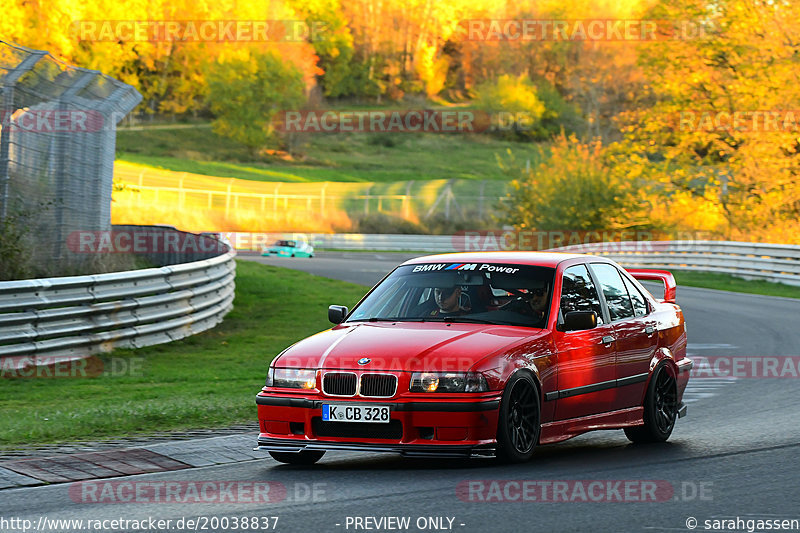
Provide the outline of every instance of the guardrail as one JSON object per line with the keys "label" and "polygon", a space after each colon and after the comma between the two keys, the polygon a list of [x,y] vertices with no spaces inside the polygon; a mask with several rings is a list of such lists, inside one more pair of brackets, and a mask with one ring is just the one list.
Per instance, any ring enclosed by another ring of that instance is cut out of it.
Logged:
{"label": "guardrail", "polygon": [[800,246],[792,245],[735,242],[727,241],[641,241],[639,242],[621,242],[593,243],[570,246],[557,249],[557,251],[594,254],[608,257],[626,267],[649,268],[659,267],[674,270],[704,271],[724,273],[748,279],[758,279],[800,286]]}
{"label": "guardrail", "polygon": [[[800,246],[795,245],[699,240],[677,240],[673,241],[634,241],[589,243],[556,248],[551,251],[596,254],[608,257],[627,267],[701,271],[725,273],[748,279],[759,279],[800,286]],[[302,235],[318,250],[405,251],[444,253],[464,251],[493,251],[514,249],[501,247],[505,241],[501,239],[492,241],[480,240],[477,248],[471,246],[473,242],[461,235],[359,234],[233,234],[229,235],[233,243],[242,243],[244,248],[258,249],[260,243],[270,243],[277,238],[295,238]]]}
{"label": "guardrail", "polygon": [[0,282],[0,364],[17,368],[47,364],[55,358],[59,360],[77,359],[118,348],[135,348],[167,342],[189,336],[214,327],[233,307],[235,280],[235,251],[229,250],[225,253],[204,260],[132,271],[92,275]]}
{"label": "guardrail", "polygon": [[[724,273],[748,279],[759,279],[800,286],[800,246],[795,245],[699,240],[677,240],[673,241],[634,241],[589,243],[556,248],[551,251],[597,254],[608,257],[627,267],[703,271]],[[270,243],[277,239],[287,239],[306,238],[317,250],[404,251],[442,253],[465,251],[494,251],[515,249],[503,247],[505,240],[469,240],[463,235],[352,234],[259,234],[233,233],[229,236],[237,247],[258,250],[260,245]]]}

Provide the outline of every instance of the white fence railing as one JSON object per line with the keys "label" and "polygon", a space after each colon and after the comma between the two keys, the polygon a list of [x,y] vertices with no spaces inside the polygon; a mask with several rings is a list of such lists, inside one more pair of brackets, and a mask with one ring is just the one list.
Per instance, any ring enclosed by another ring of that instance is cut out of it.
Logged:
{"label": "white fence railing", "polygon": [[200,261],[132,271],[93,275],[0,282],[0,357],[4,366],[24,367],[45,364],[55,358],[64,359],[81,358],[118,348],[134,348],[168,342],[201,332],[218,324],[233,307],[235,280],[235,252],[230,252]]}
{"label": "white fence railing", "polygon": [[392,251],[414,251],[444,253],[459,251],[454,247],[454,237],[446,235],[382,234],[312,234],[307,237],[315,248],[339,250],[369,250]]}

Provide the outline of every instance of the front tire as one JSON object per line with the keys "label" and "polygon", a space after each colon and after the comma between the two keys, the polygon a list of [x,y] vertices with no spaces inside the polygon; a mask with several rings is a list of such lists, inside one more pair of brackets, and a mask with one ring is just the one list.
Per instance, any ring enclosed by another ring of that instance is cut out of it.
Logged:
{"label": "front tire", "polygon": [[641,426],[629,427],[624,429],[627,438],[634,443],[665,442],[670,436],[674,428],[678,412],[677,389],[677,382],[673,372],[666,364],[662,364],[657,367],[652,378],[645,398],[643,419],[645,424]]}
{"label": "front tire", "polygon": [[289,452],[268,452],[276,461],[287,464],[296,465],[313,465],[322,458],[326,451],[311,451]]}
{"label": "front tire", "polygon": [[538,389],[532,377],[528,373],[521,372],[514,375],[506,385],[501,402],[498,422],[497,441],[497,458],[504,462],[521,463],[530,460],[538,443],[541,429],[540,414],[540,401]]}

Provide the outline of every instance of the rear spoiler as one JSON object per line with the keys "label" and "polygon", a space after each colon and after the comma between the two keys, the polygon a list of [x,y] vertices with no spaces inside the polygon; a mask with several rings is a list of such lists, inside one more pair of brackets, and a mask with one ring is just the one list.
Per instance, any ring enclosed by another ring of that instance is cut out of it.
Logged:
{"label": "rear spoiler", "polygon": [[677,287],[675,279],[671,272],[662,270],[646,269],[636,269],[632,268],[625,271],[629,272],[636,280],[660,281],[664,283],[664,302],[672,303],[676,303],[676,297]]}

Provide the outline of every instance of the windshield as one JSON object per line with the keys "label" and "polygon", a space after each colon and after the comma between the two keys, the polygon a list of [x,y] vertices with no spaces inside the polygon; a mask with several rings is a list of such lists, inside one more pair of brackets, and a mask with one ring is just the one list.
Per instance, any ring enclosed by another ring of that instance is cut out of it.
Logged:
{"label": "windshield", "polygon": [[541,328],[545,326],[550,305],[554,275],[554,269],[546,267],[492,263],[463,264],[441,263],[400,266],[368,295],[353,311],[347,322],[370,321],[443,321],[515,325]]}

